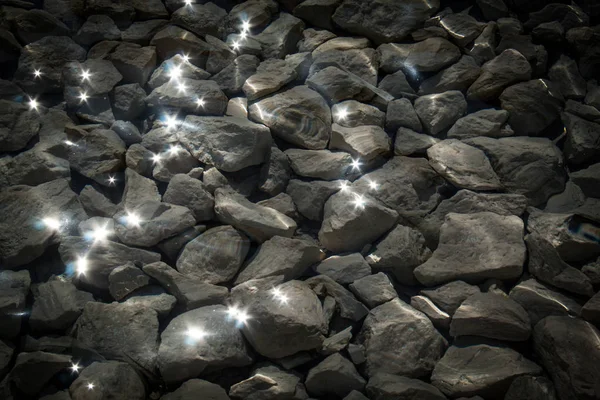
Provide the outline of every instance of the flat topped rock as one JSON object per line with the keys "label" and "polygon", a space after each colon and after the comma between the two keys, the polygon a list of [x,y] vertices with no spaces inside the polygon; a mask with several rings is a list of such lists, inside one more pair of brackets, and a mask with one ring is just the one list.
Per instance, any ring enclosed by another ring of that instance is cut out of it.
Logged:
{"label": "flat topped rock", "polygon": [[401,69],[406,73],[411,75],[432,72],[436,72],[449,65],[457,61],[461,55],[459,48],[444,38],[434,37],[412,44],[385,44],[380,46],[378,50],[381,56],[381,68],[388,73],[393,73]]}
{"label": "flat topped rock", "polygon": [[414,104],[415,110],[421,121],[424,129],[426,133],[436,136],[452,126],[453,124],[467,112],[467,103],[463,95],[460,91],[452,90],[442,93],[422,96],[417,99]]}
{"label": "flat topped rock", "polygon": [[284,152],[288,159],[291,167],[294,172],[301,177],[316,178],[330,181],[333,180],[356,177],[357,173],[352,167],[353,158],[348,152],[334,152],[327,150],[288,149]]}
{"label": "flat topped rock", "polygon": [[228,100],[226,96],[221,90],[218,84],[211,80],[198,80],[186,78],[180,78],[178,81],[171,80],[154,89],[145,99],[147,106],[155,108],[166,107],[194,113],[209,115],[220,115],[224,114]]}

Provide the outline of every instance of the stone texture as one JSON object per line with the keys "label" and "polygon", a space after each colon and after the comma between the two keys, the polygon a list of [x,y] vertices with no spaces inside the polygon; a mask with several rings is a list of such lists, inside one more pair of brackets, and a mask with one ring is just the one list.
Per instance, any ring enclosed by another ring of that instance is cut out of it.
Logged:
{"label": "stone texture", "polygon": [[423,96],[419,97],[415,102],[415,110],[421,121],[425,131],[430,134],[436,136],[452,126],[456,121],[466,113],[467,109],[467,104],[462,93],[458,91],[452,90],[443,93]]}

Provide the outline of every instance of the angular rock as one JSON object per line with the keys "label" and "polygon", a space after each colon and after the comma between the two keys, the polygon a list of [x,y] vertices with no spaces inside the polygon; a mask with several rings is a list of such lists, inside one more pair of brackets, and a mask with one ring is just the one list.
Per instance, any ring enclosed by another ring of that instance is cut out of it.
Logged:
{"label": "angular rock", "polygon": [[206,230],[206,225],[197,225],[185,231],[178,235],[172,237],[158,244],[157,247],[171,260],[176,260],[179,254],[181,249],[188,243],[194,239]]}
{"label": "angular rock", "polygon": [[352,128],[346,128],[337,124],[333,124],[329,148],[333,150],[339,150],[346,151],[366,165],[372,165],[381,162],[382,158],[389,153],[391,145],[391,141],[384,130],[378,126],[371,125]]}
{"label": "angular rock", "polygon": [[120,45],[110,54],[109,59],[119,71],[123,77],[125,83],[137,83],[144,87],[150,75],[156,66],[156,60],[157,60],[155,47],[152,46],[144,47],[131,43],[124,43]]}
{"label": "angular rock", "polygon": [[4,378],[6,374],[10,369],[10,366],[14,352],[14,347],[11,345],[0,340],[0,378]]}
{"label": "angular rock", "polygon": [[556,400],[556,395],[552,381],[545,377],[526,376],[522,376],[514,379],[507,392],[506,393],[505,400]]}
{"label": "angular rock", "polygon": [[21,13],[15,17],[13,22],[16,35],[23,43],[28,44],[36,41],[48,36],[69,36],[69,28],[62,22],[54,16],[46,11],[35,9]]}
{"label": "angular rock", "polygon": [[318,92],[332,105],[345,100],[354,99],[360,101],[369,101],[374,95],[373,91],[369,87],[365,86],[363,82],[357,79],[352,75],[334,66],[329,66],[311,75],[306,81],[306,85]]}
{"label": "angular rock", "polygon": [[106,358],[131,363],[147,371],[154,371],[156,362],[158,347],[158,323],[157,314],[154,310],[143,307],[117,303],[107,304],[96,302],[87,302],[82,314],[77,321],[77,340],[84,346],[90,347]]}
{"label": "angular rock", "polygon": [[25,311],[27,297],[31,283],[30,273],[26,270],[16,272],[10,271],[4,271],[0,272],[0,321],[3,327],[0,336],[4,339],[12,339],[18,336],[21,330],[22,321]]}
{"label": "angular rock", "polygon": [[597,326],[600,325],[600,297],[597,293],[583,306],[581,314],[583,318]]}
{"label": "angular rock", "polygon": [[298,51],[303,52],[311,52],[324,43],[336,37],[336,35],[331,32],[326,30],[322,30],[318,29],[309,28],[302,31],[303,37],[298,43]]}
{"label": "angular rock", "polygon": [[551,81],[556,84],[564,97],[570,99],[583,99],[586,94],[587,86],[586,82],[580,74],[578,68],[577,63],[572,59],[565,55],[561,55],[561,57],[549,68],[548,75]]}
{"label": "angular rock", "polygon": [[582,164],[595,161],[600,154],[600,124],[591,122],[584,119],[568,113],[563,113],[562,118],[567,134],[567,139],[564,147],[564,151],[567,161],[573,164]]}
{"label": "angular rock", "polygon": [[143,379],[139,375],[133,367],[126,363],[115,361],[106,361],[104,362],[95,362],[83,369],[69,388],[70,398],[79,399],[88,397],[91,390],[89,386],[90,382],[94,385],[96,390],[101,391],[102,396],[117,398],[126,398],[134,400],[142,400],[146,398],[146,390]]}
{"label": "angular rock", "polygon": [[122,200],[120,204],[124,210],[128,210],[130,211],[137,208],[147,202],[160,202],[161,198],[156,183],[152,180],[144,177],[132,169],[128,167],[125,171],[125,188],[123,193]]}
{"label": "angular rock", "polygon": [[349,285],[350,290],[356,295],[358,299],[372,309],[397,297],[399,297],[386,274],[380,272],[376,274],[357,279]]}
{"label": "angular rock", "polygon": [[333,105],[331,111],[336,123],[344,127],[351,128],[363,125],[375,125],[384,128],[384,122],[386,119],[386,114],[375,107],[353,100],[349,100]]}
{"label": "angular rock", "polygon": [[287,13],[282,13],[272,23],[259,34],[254,37],[262,46],[262,55],[264,59],[277,58],[283,58],[288,54],[294,53],[298,42],[302,36],[302,31],[305,26],[303,21]]}
{"label": "angular rock", "polygon": [[447,313],[439,308],[428,298],[424,296],[418,295],[411,297],[410,305],[414,308],[423,313],[430,319],[436,328],[445,330],[445,331],[449,329],[451,320],[451,316]]}
{"label": "angular rock", "polygon": [[439,140],[428,135],[418,133],[412,130],[401,127],[397,130],[394,145],[394,154],[399,156],[420,155],[425,155],[428,148],[439,142]]}
{"label": "angular rock", "polygon": [[434,136],[439,134],[450,127],[461,117],[467,112],[467,104],[462,93],[454,90],[443,93],[423,96],[421,96],[415,101],[414,108],[421,121],[426,132]]}
{"label": "angular rock", "polygon": [[405,98],[391,101],[388,105],[386,117],[386,131],[395,132],[402,127],[410,129],[418,132],[422,131],[422,125],[410,101]]}
{"label": "angular rock", "polygon": [[[156,88],[147,96],[145,100],[148,106],[158,109],[165,107],[185,111],[189,113],[199,113],[211,115],[222,115],[226,109],[227,103],[227,98],[217,83],[211,80],[195,80],[186,78],[182,78],[176,81],[172,80]],[[199,105],[198,99],[203,100],[203,105]]]}
{"label": "angular rock", "polygon": [[441,229],[439,246],[428,260],[414,270],[415,277],[424,285],[430,286],[459,279],[469,282],[477,283],[489,278],[502,279],[516,279],[522,274],[525,257],[525,245],[523,241],[523,221],[518,217],[510,215],[504,216],[489,212],[479,212],[471,214],[463,214],[449,213],[446,217]]}
{"label": "angular rock", "polygon": [[497,138],[506,136],[510,136],[510,130],[502,129],[508,120],[509,114],[506,110],[485,109],[467,115],[457,121],[448,132],[448,138],[465,139],[482,136]]}
{"label": "angular rock", "polygon": [[501,190],[502,186],[499,179],[484,152],[477,148],[468,145],[456,139],[447,139],[436,144],[427,149],[427,153],[431,166],[442,176],[455,186],[460,188],[480,191],[491,190]]}
{"label": "angular rock", "polygon": [[149,284],[150,278],[142,272],[140,268],[136,267],[133,263],[129,263],[122,266],[120,266],[112,270],[109,276],[109,290],[113,298],[117,300],[121,300],[132,292]]}
{"label": "angular rock", "polygon": [[354,390],[362,390],[367,382],[364,379],[356,370],[354,364],[337,352],[324,360],[316,366],[309,370],[305,383],[308,392],[314,395],[322,396],[332,394],[342,397]]}
{"label": "angular rock", "polygon": [[254,369],[251,376],[247,379],[237,383],[230,388],[230,396],[236,399],[250,400],[256,397],[268,399],[289,398],[301,397],[301,392],[304,391],[304,387],[300,381],[300,377],[295,373],[286,371],[276,365],[266,364]]}
{"label": "angular rock", "polygon": [[365,390],[372,400],[384,400],[388,399],[407,400],[413,398],[417,398],[423,400],[444,400],[446,398],[437,388],[418,379],[413,379],[401,376],[392,375],[387,373],[378,373],[370,378]]}
{"label": "angular rock", "polygon": [[174,25],[169,25],[155,34],[149,44],[156,47],[156,51],[159,57],[164,60],[168,59],[178,54],[187,54],[194,57],[190,60],[200,68],[204,67],[210,50],[210,46],[191,32]]}
{"label": "angular rock", "polygon": [[193,240],[186,244],[177,260],[177,270],[186,275],[193,275],[208,283],[215,284],[230,281],[236,275],[245,259],[250,247],[250,242],[247,237],[230,226],[220,226],[208,230]]}
{"label": "angular rock", "polygon": [[496,36],[498,29],[498,25],[493,22],[487,24],[480,35],[475,40],[472,47],[467,53],[474,58],[477,63],[483,64],[495,58],[496,54],[495,50],[496,46]]}
{"label": "angular rock", "polygon": [[429,78],[425,79],[421,84],[419,88],[419,95],[425,95],[444,92],[454,90],[459,90],[464,92],[477,80],[481,73],[481,69],[475,59],[470,56],[462,56],[459,61]]}
{"label": "angular rock", "polygon": [[453,315],[460,306],[464,300],[473,295],[480,293],[480,289],[476,286],[468,284],[462,281],[453,281],[434,289],[425,289],[420,292],[423,295],[429,298],[439,307],[450,315]]}
{"label": "angular rock", "polygon": [[29,141],[39,133],[40,126],[40,122],[35,112],[30,110],[26,105],[11,101],[4,100],[0,100],[1,125],[0,130],[0,145],[4,151],[17,151],[26,147]]}
{"label": "angular rock", "polygon": [[26,185],[33,186],[63,178],[70,179],[69,162],[46,151],[43,145],[38,144],[29,150],[19,153],[14,157],[6,156],[0,162],[0,187],[20,185]]}
{"label": "angular rock", "polygon": [[326,202],[331,195],[339,191],[343,184],[347,184],[347,181],[304,181],[294,179],[290,180],[286,190],[291,197],[295,205],[302,216],[314,221],[321,221],[323,218],[323,209]]}
{"label": "angular rock", "polygon": [[470,43],[476,38],[477,38],[485,26],[486,25],[480,22],[468,14],[464,13],[451,13],[441,18],[440,23],[441,27],[445,29],[450,37],[460,46],[464,47]]}
{"label": "angular rock", "polygon": [[107,40],[121,40],[121,32],[113,20],[109,16],[103,15],[90,15],[74,37],[74,40],[81,45],[89,47],[99,42]]}
{"label": "angular rock", "polygon": [[244,232],[252,239],[261,243],[276,235],[287,237],[292,237],[298,225],[290,218],[270,208],[265,207],[252,203],[241,195],[222,189],[215,190],[215,213],[218,220],[225,224],[229,224]]}
{"label": "angular rock", "polygon": [[359,337],[366,349],[366,372],[370,378],[381,372],[417,378],[427,376],[432,370],[445,351],[447,345],[446,341],[433,326],[427,317],[399,299],[395,299],[371,310],[364,322]]}
{"label": "angular rock", "polygon": [[164,395],[159,399],[164,400],[188,400],[192,399],[200,393],[208,400],[230,400],[225,390],[219,385],[199,379],[189,379],[182,384],[179,388],[172,392]]}
{"label": "angular rock", "polygon": [[436,72],[458,61],[461,55],[459,49],[445,38],[434,37],[412,44],[385,44],[380,46],[378,50],[381,57],[381,68],[387,73],[393,73],[401,69],[408,75],[416,75],[431,72]]}
{"label": "angular rock", "polygon": [[327,276],[323,275],[315,276],[305,281],[321,298],[331,297],[335,301],[335,305],[339,311],[339,315],[343,318],[355,321],[361,321],[368,313],[368,309],[360,302],[350,292]]}
{"label": "angular rock", "polygon": [[327,145],[331,131],[331,112],[327,103],[318,93],[305,86],[298,86],[283,92],[279,93],[255,103],[250,106],[249,111],[250,118],[269,127],[274,135],[294,145],[309,149],[324,149]]}
{"label": "angular rock", "polygon": [[477,0],[477,5],[482,12],[485,19],[489,21],[493,21],[508,15],[508,9],[506,5],[503,0]]}
{"label": "angular rock", "polygon": [[203,183],[199,180],[184,174],[176,174],[171,179],[162,199],[166,202],[186,207],[192,212],[197,222],[202,221],[211,220],[214,215],[214,198],[206,189]]}
{"label": "angular rock", "polygon": [[256,56],[249,54],[244,54],[237,57],[234,61],[224,68],[218,73],[212,76],[211,79],[218,83],[219,86],[227,96],[231,97],[242,93],[244,82],[250,77],[255,74],[260,61]]}
{"label": "angular rock", "polygon": [[257,73],[249,77],[245,82],[243,86],[243,90],[249,102],[278,91],[282,87],[296,78],[297,74],[295,70],[283,60],[270,59],[263,62],[257,67]]}
{"label": "angular rock", "polygon": [[161,334],[161,342],[158,352],[158,366],[162,376],[167,382],[180,382],[197,376],[206,369],[215,370],[231,367],[241,367],[251,364],[252,360],[241,332],[234,321],[227,318],[227,307],[220,305],[204,307],[185,312],[174,318]]}
{"label": "angular rock", "polygon": [[124,42],[132,42],[144,46],[148,45],[154,36],[168,24],[168,21],[163,19],[154,19],[156,20],[141,21],[135,22],[125,30],[121,32],[121,37]]}
{"label": "angular rock", "polygon": [[189,31],[199,36],[211,35],[219,38],[223,38],[225,34],[225,26],[227,13],[225,10],[213,3],[208,4],[191,4],[180,8],[172,14],[172,20],[175,25],[178,25]]}
{"label": "angular rock", "polygon": [[133,5],[128,3],[107,1],[108,0],[91,0],[85,4],[85,14],[90,15],[98,15],[102,14],[107,15],[121,28],[125,28],[132,24],[135,14],[135,9]]}
{"label": "angular rock", "polygon": [[360,278],[368,277],[371,273],[371,268],[360,253],[351,253],[351,254],[339,256],[331,256],[324,260],[315,267],[315,271],[320,274],[328,276],[338,283],[343,285],[351,283]]}
{"label": "angular rock", "polygon": [[276,196],[259,202],[256,204],[274,209],[287,216],[295,220],[299,218],[296,207],[293,201],[291,196],[285,193],[281,193]]}
{"label": "angular rock", "polygon": [[49,353],[47,352],[38,351],[34,352],[21,352],[16,358],[15,364],[9,375],[10,381],[26,395],[33,396],[39,393],[59,371],[63,370],[71,365],[71,356],[67,355]]}
{"label": "angular rock", "polygon": [[291,149],[285,151],[285,155],[288,157],[291,168],[298,175],[303,177],[324,179],[325,180],[334,180],[352,177],[356,175],[352,170],[353,157],[346,152],[332,152],[328,150],[313,150]]}
{"label": "angular rock", "polygon": [[579,187],[583,192],[587,196],[596,198],[600,198],[600,163],[589,166],[588,168],[577,171],[570,174],[571,181]]}
{"label": "angular rock", "polygon": [[272,146],[271,149],[268,160],[266,160],[261,169],[259,184],[259,190],[260,190],[270,195],[276,195],[284,191],[286,188],[290,179],[291,171],[288,158],[277,146]]}
{"label": "angular rock", "polygon": [[183,78],[200,81],[207,80],[210,76],[208,72],[196,66],[179,54],[176,55],[166,60],[153,72],[148,84],[150,88],[155,89],[166,83],[173,81],[178,81]]}

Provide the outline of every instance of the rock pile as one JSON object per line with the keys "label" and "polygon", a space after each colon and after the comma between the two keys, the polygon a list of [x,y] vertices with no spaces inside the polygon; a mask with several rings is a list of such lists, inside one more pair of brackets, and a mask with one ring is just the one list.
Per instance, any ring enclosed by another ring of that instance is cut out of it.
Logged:
{"label": "rock pile", "polygon": [[596,1],[482,0],[467,2],[444,0],[8,0],[0,1],[0,399],[325,400],[587,400],[600,399],[600,77],[600,8]]}

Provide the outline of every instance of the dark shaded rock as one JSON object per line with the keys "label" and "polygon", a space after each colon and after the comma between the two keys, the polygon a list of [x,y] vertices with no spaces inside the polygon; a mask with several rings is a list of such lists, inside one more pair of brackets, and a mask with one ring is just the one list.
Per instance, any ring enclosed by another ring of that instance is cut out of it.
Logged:
{"label": "dark shaded rock", "polygon": [[46,151],[43,145],[38,144],[30,150],[19,153],[14,157],[6,156],[0,162],[0,187],[20,185],[37,185],[54,180],[63,178],[70,179],[70,173],[68,161],[53,155]]}
{"label": "dark shaded rock", "polygon": [[42,39],[47,36],[69,36],[69,28],[57,18],[46,11],[34,9],[26,12],[20,13],[14,20],[14,29],[19,40],[24,43],[28,44],[36,41]]}
{"label": "dark shaded rock", "polygon": [[479,22],[474,18],[468,14],[464,13],[451,13],[441,18],[440,25],[447,31],[449,36],[459,45],[463,47],[472,42],[481,32],[486,25],[483,23]]}
{"label": "dark shaded rock", "polygon": [[305,217],[314,221],[321,221],[323,218],[323,209],[326,202],[332,194],[338,192],[343,184],[347,184],[347,181],[304,181],[291,179],[287,187],[287,192],[291,197],[299,212]]}
{"label": "dark shaded rock", "polygon": [[356,295],[358,299],[370,308],[374,308],[399,296],[398,295],[386,274],[380,272],[376,274],[363,277],[356,280],[349,285],[350,290]]}
{"label": "dark shaded rock", "polygon": [[422,96],[415,101],[414,108],[422,123],[425,131],[430,134],[436,136],[452,126],[456,121],[466,113],[467,109],[467,104],[462,93],[454,90],[442,93]]}
{"label": "dark shaded rock", "polygon": [[556,400],[556,394],[552,383],[547,377],[525,376],[521,376],[514,379],[503,400]]}
{"label": "dark shaded rock", "polygon": [[112,61],[123,77],[125,83],[137,83],[144,87],[156,65],[157,58],[155,47],[152,46],[144,47],[131,43],[122,43],[109,55],[108,59]]}
{"label": "dark shaded rock", "polygon": [[399,156],[420,155],[425,155],[428,148],[439,142],[439,139],[437,139],[425,134],[421,134],[409,129],[400,127],[397,131],[395,138],[394,149],[394,154]]}
{"label": "dark shaded rock", "polygon": [[114,299],[121,300],[132,292],[149,284],[150,278],[142,272],[140,268],[136,267],[133,263],[130,263],[120,266],[112,270],[109,276],[109,290]]}
{"label": "dark shaded rock", "polygon": [[[82,370],[77,378],[69,387],[69,391],[72,398],[76,400],[85,398],[89,396],[91,390],[101,391],[102,395],[111,398],[125,398],[135,400],[142,400],[146,398],[146,390],[143,379],[139,375],[133,367],[126,363],[114,361],[108,361],[104,362],[95,362]],[[94,386],[90,389],[89,383]]]}
{"label": "dark shaded rock", "polygon": [[387,75],[379,82],[378,87],[379,89],[383,90],[391,95],[395,98],[398,98],[415,96],[415,91],[409,83],[405,74],[402,70],[398,70],[398,71],[392,74]]}
{"label": "dark shaded rock", "polygon": [[581,164],[595,161],[600,154],[600,124],[591,122],[584,119],[568,113],[563,113],[562,118],[567,134],[567,139],[564,146],[564,151],[567,161],[573,164]]}
{"label": "dark shaded rock", "polygon": [[27,395],[32,396],[38,394],[57,373],[71,365],[71,356],[55,354],[39,351],[35,352],[21,352],[16,358],[15,364],[8,377],[13,384]]}
{"label": "dark shaded rock", "polygon": [[199,36],[211,35],[219,38],[223,38],[225,34],[225,26],[227,13],[225,10],[213,3],[207,4],[192,4],[180,8],[172,14],[172,19],[173,23]]}
{"label": "dark shaded rock", "polygon": [[582,77],[579,72],[577,64],[574,60],[563,54],[550,68],[548,72],[548,76],[553,83],[555,83],[564,97],[570,99],[583,99],[586,94],[587,83]]}
{"label": "dark shaded rock", "polygon": [[442,70],[431,77],[424,80],[419,87],[419,95],[426,95],[436,93],[441,93],[453,90],[459,90],[465,92],[478,78],[481,73],[481,69],[473,57],[469,56],[462,56],[456,63]]}
{"label": "dark shaded rock", "polygon": [[89,47],[99,42],[106,40],[121,40],[121,32],[113,20],[109,16],[103,15],[91,15],[82,26],[74,37],[74,40],[81,45]]}
{"label": "dark shaded rock", "polygon": [[303,21],[287,13],[281,13],[277,19],[276,19],[259,34],[254,37],[262,47],[262,55],[264,59],[275,58],[283,58],[288,54],[293,54],[296,50],[298,41],[302,38],[302,31],[305,26]]}
{"label": "dark shaded rock", "polygon": [[218,83],[222,91],[230,97],[241,93],[245,82],[248,78],[255,74],[260,61],[255,55],[248,54],[244,54],[237,57],[234,61],[224,68],[218,73],[211,77],[211,79]]}
{"label": "dark shaded rock", "polygon": [[[435,387],[420,380],[383,373],[378,373],[370,378],[365,390],[372,400],[385,400],[389,399],[406,400],[414,399],[429,400],[443,400],[447,398]],[[360,397],[355,400],[361,400]]]}
{"label": "dark shaded rock", "polygon": [[207,400],[230,400],[225,390],[220,386],[210,382],[199,379],[190,379],[183,383],[179,388],[174,391],[164,395],[159,400],[188,400],[192,399],[198,395],[198,393],[202,393],[203,397]]}
{"label": "dark shaded rock", "polygon": [[600,163],[589,166],[588,168],[577,171],[570,174],[571,181],[579,187],[586,196],[597,198],[600,198]]}
{"label": "dark shaded rock", "polygon": [[113,110],[117,119],[128,120],[135,119],[143,113],[145,109],[145,104],[144,100],[147,94],[137,82],[132,84],[123,85],[115,87]]}
{"label": "dark shaded rock", "polygon": [[309,28],[302,31],[303,38],[298,42],[297,46],[299,52],[311,52],[324,43],[336,37],[336,35],[331,32],[326,30],[322,30],[318,29]]}
{"label": "dark shaded rock", "polygon": [[319,275],[308,279],[306,282],[321,298],[331,297],[335,300],[335,304],[341,317],[347,319],[354,321],[361,321],[368,313],[368,309],[360,302],[350,292],[327,276],[323,275]]}
{"label": "dark shaded rock", "polygon": [[266,160],[261,169],[259,183],[259,190],[274,196],[284,191],[288,185],[291,173],[288,157],[276,146],[272,146],[268,159]]}
{"label": "dark shaded rock", "polygon": [[395,132],[402,127],[418,132],[422,131],[422,125],[420,120],[413,107],[412,103],[406,98],[391,101],[388,105],[385,121],[386,121],[385,126],[387,131]]}
{"label": "dark shaded rock", "polygon": [[480,289],[476,286],[468,284],[462,281],[453,281],[434,289],[425,289],[420,292],[423,295],[429,298],[444,311],[451,315],[453,315],[460,306],[464,300],[473,295],[480,293]]}
{"label": "dark shaded rock", "polygon": [[477,0],[477,5],[482,12],[485,19],[492,21],[504,17],[508,16],[508,9],[506,5],[503,0]]}
{"label": "dark shaded rock", "polygon": [[424,296],[418,295],[416,296],[412,296],[410,300],[410,305],[414,308],[423,313],[430,319],[436,328],[445,330],[446,332],[449,328],[451,320],[451,316],[447,313],[439,308],[428,298]]}
{"label": "dark shaded rock", "polygon": [[121,32],[121,37],[123,41],[135,43],[144,46],[148,45],[154,36],[168,24],[168,21],[163,19],[156,19],[152,20],[135,22],[125,30]]}
{"label": "dark shaded rock", "polygon": [[572,5],[562,4],[556,3],[548,4],[544,7],[529,14],[529,20],[524,23],[525,29],[531,29],[539,25],[539,24],[551,21],[559,21],[566,31],[572,28],[578,27],[587,26],[589,22],[589,18],[587,14],[583,12],[581,8],[574,4]]}
{"label": "dark shaded rock", "polygon": [[360,278],[368,277],[371,273],[371,268],[360,253],[351,253],[351,254],[339,256],[331,256],[324,260],[315,267],[317,273],[328,276],[338,283],[343,285],[351,283]]}
{"label": "dark shaded rock", "polygon": [[[131,210],[138,207],[147,202],[160,202],[161,198],[156,184],[153,180],[146,178],[130,168],[125,169],[125,187],[120,205],[125,210]],[[147,138],[149,134],[145,134],[145,138]],[[151,152],[148,156],[151,156]]]}
{"label": "dark shaded rock", "polygon": [[465,139],[481,136],[491,137],[496,138],[510,136],[512,132],[503,128],[509,117],[509,113],[505,110],[485,109],[467,115],[456,122],[448,132],[448,138]]}
{"label": "dark shaded rock", "polygon": [[155,34],[150,43],[151,46],[155,46],[158,56],[164,60],[168,59],[178,54],[188,54],[195,65],[201,68],[205,66],[208,55],[210,50],[210,46],[191,32],[174,25],[169,25]]}
{"label": "dark shaded rock", "polygon": [[0,336],[4,339],[12,339],[18,336],[21,330],[22,321],[25,311],[27,297],[31,283],[30,273],[26,270],[16,272],[10,271],[4,271],[0,272],[0,321],[3,327]]}
{"label": "dark shaded rock", "polygon": [[365,387],[366,382],[358,372],[351,362],[338,353],[335,353],[324,360],[316,366],[309,370],[305,383],[308,392],[314,395],[323,396],[329,394],[333,394],[341,397],[346,395],[353,390],[361,390]]}

